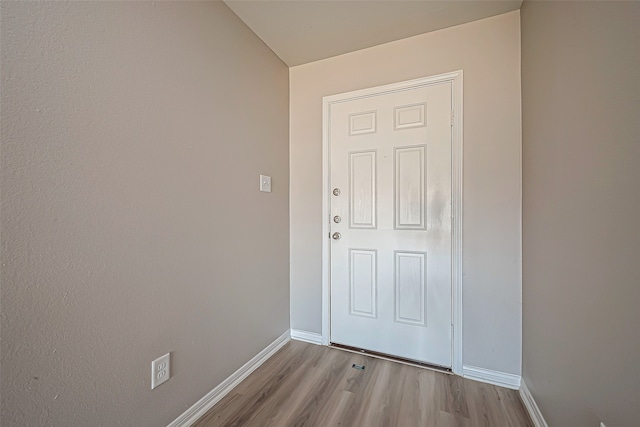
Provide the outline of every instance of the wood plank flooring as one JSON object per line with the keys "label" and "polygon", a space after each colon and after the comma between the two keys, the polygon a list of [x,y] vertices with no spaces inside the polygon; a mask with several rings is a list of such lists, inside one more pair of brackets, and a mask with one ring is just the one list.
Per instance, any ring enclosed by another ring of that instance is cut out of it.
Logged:
{"label": "wood plank flooring", "polygon": [[[455,376],[331,348],[299,342],[291,341],[247,378],[195,423],[194,427],[234,427],[238,426],[273,427],[306,426],[329,427],[411,427],[415,426],[470,427],[482,426],[503,427],[533,427],[516,391],[481,383]],[[351,368],[353,364],[365,365],[364,371]]]}

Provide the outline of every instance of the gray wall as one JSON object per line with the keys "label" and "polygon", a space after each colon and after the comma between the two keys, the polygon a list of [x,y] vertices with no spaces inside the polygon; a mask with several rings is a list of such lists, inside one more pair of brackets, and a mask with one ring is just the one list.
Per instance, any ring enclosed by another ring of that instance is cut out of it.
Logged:
{"label": "gray wall", "polygon": [[523,159],[523,377],[551,427],[598,426],[601,419],[609,427],[638,425],[640,418],[640,251],[640,23],[640,3],[525,2],[522,12]]}
{"label": "gray wall", "polygon": [[459,70],[464,70],[464,135],[463,306],[464,364],[519,375],[521,366],[521,211],[520,21],[519,10],[491,18],[417,36],[291,68],[291,318],[292,328],[321,333],[321,290],[322,226],[322,96]]}
{"label": "gray wall", "polygon": [[[1,2],[2,183],[1,187],[2,285],[1,318],[2,426],[155,426],[166,425],[289,328],[288,149],[288,69],[223,3],[165,2],[72,3]],[[150,361],[172,351],[173,378],[155,390],[150,390]],[[273,193],[258,193],[258,174],[273,176]]]}

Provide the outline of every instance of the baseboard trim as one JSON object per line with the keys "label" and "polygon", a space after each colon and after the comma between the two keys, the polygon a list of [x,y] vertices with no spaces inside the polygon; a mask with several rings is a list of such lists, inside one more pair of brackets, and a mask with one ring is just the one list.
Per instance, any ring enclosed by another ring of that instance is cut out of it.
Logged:
{"label": "baseboard trim", "polygon": [[317,333],[310,332],[301,330],[291,329],[291,338],[294,340],[301,341],[309,343],[318,345],[322,345],[322,335]]}
{"label": "baseboard trim", "polygon": [[266,361],[291,339],[291,332],[288,330],[279,337],[239,369],[212,390],[166,427],[186,427],[191,426],[195,422],[249,375]]}
{"label": "baseboard trim", "polygon": [[516,390],[520,389],[521,377],[518,375],[482,368],[470,366],[463,366],[463,377],[474,380],[499,386]]}
{"label": "baseboard trim", "polygon": [[545,420],[541,412],[528,388],[523,378],[521,384],[519,391],[520,397],[535,427],[549,427]]}

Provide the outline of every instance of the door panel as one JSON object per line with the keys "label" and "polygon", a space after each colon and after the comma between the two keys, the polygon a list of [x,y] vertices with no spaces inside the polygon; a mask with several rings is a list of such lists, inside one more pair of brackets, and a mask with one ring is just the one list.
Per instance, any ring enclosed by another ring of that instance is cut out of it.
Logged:
{"label": "door panel", "polygon": [[394,279],[395,319],[396,322],[405,323],[422,326],[426,326],[425,300],[426,290],[426,253],[412,253],[395,251],[395,275]]}
{"label": "door panel", "polygon": [[331,195],[331,217],[337,216],[349,220],[331,221],[331,233],[340,233],[341,238],[331,241],[331,342],[356,347],[447,367],[451,365],[451,82],[411,89],[375,95],[333,104],[329,110],[330,176],[330,189],[339,188],[339,195]]}
{"label": "door panel", "polygon": [[394,156],[395,160],[394,169],[394,185],[395,229],[425,229],[426,173],[426,146],[414,146],[403,148],[394,148]]}
{"label": "door panel", "polygon": [[375,250],[356,250],[350,249],[350,305],[350,314],[375,318],[377,314],[377,305],[376,296],[377,292],[376,273],[377,259]]}
{"label": "door panel", "polygon": [[349,153],[350,166],[349,175],[349,198],[350,204],[349,208],[350,228],[354,228],[375,229],[376,207],[376,151],[363,152]]}

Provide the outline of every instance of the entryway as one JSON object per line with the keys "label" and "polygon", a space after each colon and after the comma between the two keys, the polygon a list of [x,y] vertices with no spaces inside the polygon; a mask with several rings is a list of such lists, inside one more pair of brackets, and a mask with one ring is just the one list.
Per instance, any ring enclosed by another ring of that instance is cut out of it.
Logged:
{"label": "entryway", "polygon": [[460,228],[456,228],[456,214],[461,213],[461,117],[455,115],[461,109],[461,72],[325,97],[324,124],[326,189],[327,271],[328,331],[323,330],[323,337],[328,342],[447,368],[454,366],[456,347],[454,338],[459,299]]}

